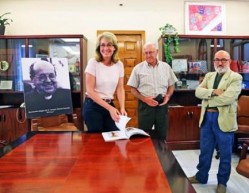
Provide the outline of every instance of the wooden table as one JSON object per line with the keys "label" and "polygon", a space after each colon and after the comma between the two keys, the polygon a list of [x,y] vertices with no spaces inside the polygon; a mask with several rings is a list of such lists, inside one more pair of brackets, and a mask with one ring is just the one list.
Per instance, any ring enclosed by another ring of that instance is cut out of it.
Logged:
{"label": "wooden table", "polygon": [[104,142],[100,134],[89,134],[77,132],[67,132],[65,133],[38,133],[5,155],[0,160],[0,165],[5,167],[0,167],[0,192],[14,193],[19,192],[31,193],[35,192],[44,193],[144,193],[185,193],[195,192],[193,188],[182,171],[171,152],[167,148],[163,142],[151,139],[146,137],[134,138],[130,140],[121,140],[114,142]]}

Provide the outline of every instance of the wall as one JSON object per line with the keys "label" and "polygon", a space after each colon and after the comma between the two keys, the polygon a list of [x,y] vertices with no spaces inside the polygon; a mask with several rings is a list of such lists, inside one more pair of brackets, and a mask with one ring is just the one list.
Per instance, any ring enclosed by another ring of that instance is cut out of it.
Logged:
{"label": "wall", "polygon": [[[173,24],[177,29],[180,34],[184,34],[184,0],[179,0],[175,1],[169,0],[105,0],[57,0],[7,0],[0,0],[0,14],[11,11],[11,17],[14,21],[6,30],[6,35],[23,35],[56,34],[82,34],[86,36],[88,40],[88,59],[94,55],[94,50],[97,30],[144,30],[146,33],[146,41],[157,41],[160,35],[159,28],[167,23]],[[223,0],[222,2],[226,5],[227,35],[249,35],[248,15],[249,11],[249,1],[227,1]],[[123,3],[123,6],[119,6],[119,3]]]}

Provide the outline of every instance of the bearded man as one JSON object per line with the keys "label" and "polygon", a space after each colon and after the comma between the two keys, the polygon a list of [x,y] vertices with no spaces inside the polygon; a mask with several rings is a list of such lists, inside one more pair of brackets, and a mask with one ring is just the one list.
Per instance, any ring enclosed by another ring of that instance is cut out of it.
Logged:
{"label": "bearded man", "polygon": [[208,181],[210,167],[214,150],[217,145],[220,155],[220,161],[218,169],[217,178],[218,185],[217,186],[216,193],[225,193],[226,191],[227,183],[229,179],[231,171],[232,150],[234,138],[234,133],[237,129],[237,101],[241,90],[242,80],[242,76],[230,69],[231,58],[229,53],[221,49],[220,51],[216,52],[213,61],[215,72],[210,72],[206,74],[203,81],[197,88],[195,92],[196,97],[202,100],[202,108],[199,122],[200,132],[200,149],[199,162],[197,166],[197,172],[194,176],[189,178],[191,183],[197,183],[206,184]]}

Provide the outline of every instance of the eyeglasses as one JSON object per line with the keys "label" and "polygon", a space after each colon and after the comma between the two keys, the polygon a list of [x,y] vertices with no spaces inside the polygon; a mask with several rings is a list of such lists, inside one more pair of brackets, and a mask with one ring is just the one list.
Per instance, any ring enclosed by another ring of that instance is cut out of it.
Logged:
{"label": "eyeglasses", "polygon": [[151,55],[155,53],[155,51],[147,51],[149,52],[144,52],[145,55]]}
{"label": "eyeglasses", "polygon": [[107,44],[99,44],[101,45],[99,46],[104,48],[105,47],[109,48],[113,46],[113,44],[109,43]]}
{"label": "eyeglasses", "polygon": [[224,59],[226,58],[219,59],[217,58],[212,61],[216,63],[222,62],[220,63],[224,64],[228,61],[230,60],[228,59]]}
{"label": "eyeglasses", "polygon": [[54,73],[50,73],[48,74],[40,74],[39,76],[35,76],[39,79],[38,80],[43,82],[47,80],[48,78],[53,81],[56,79],[56,75]]}

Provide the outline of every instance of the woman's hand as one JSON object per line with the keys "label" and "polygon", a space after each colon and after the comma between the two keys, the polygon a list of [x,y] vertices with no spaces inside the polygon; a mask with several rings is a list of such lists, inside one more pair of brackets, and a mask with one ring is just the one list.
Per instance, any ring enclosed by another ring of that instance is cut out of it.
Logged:
{"label": "woman's hand", "polygon": [[120,118],[119,115],[121,114],[115,107],[111,106],[109,109],[109,112],[112,118],[115,122],[118,122]]}
{"label": "woman's hand", "polygon": [[121,108],[120,111],[121,115],[127,116],[127,113],[124,108]]}

